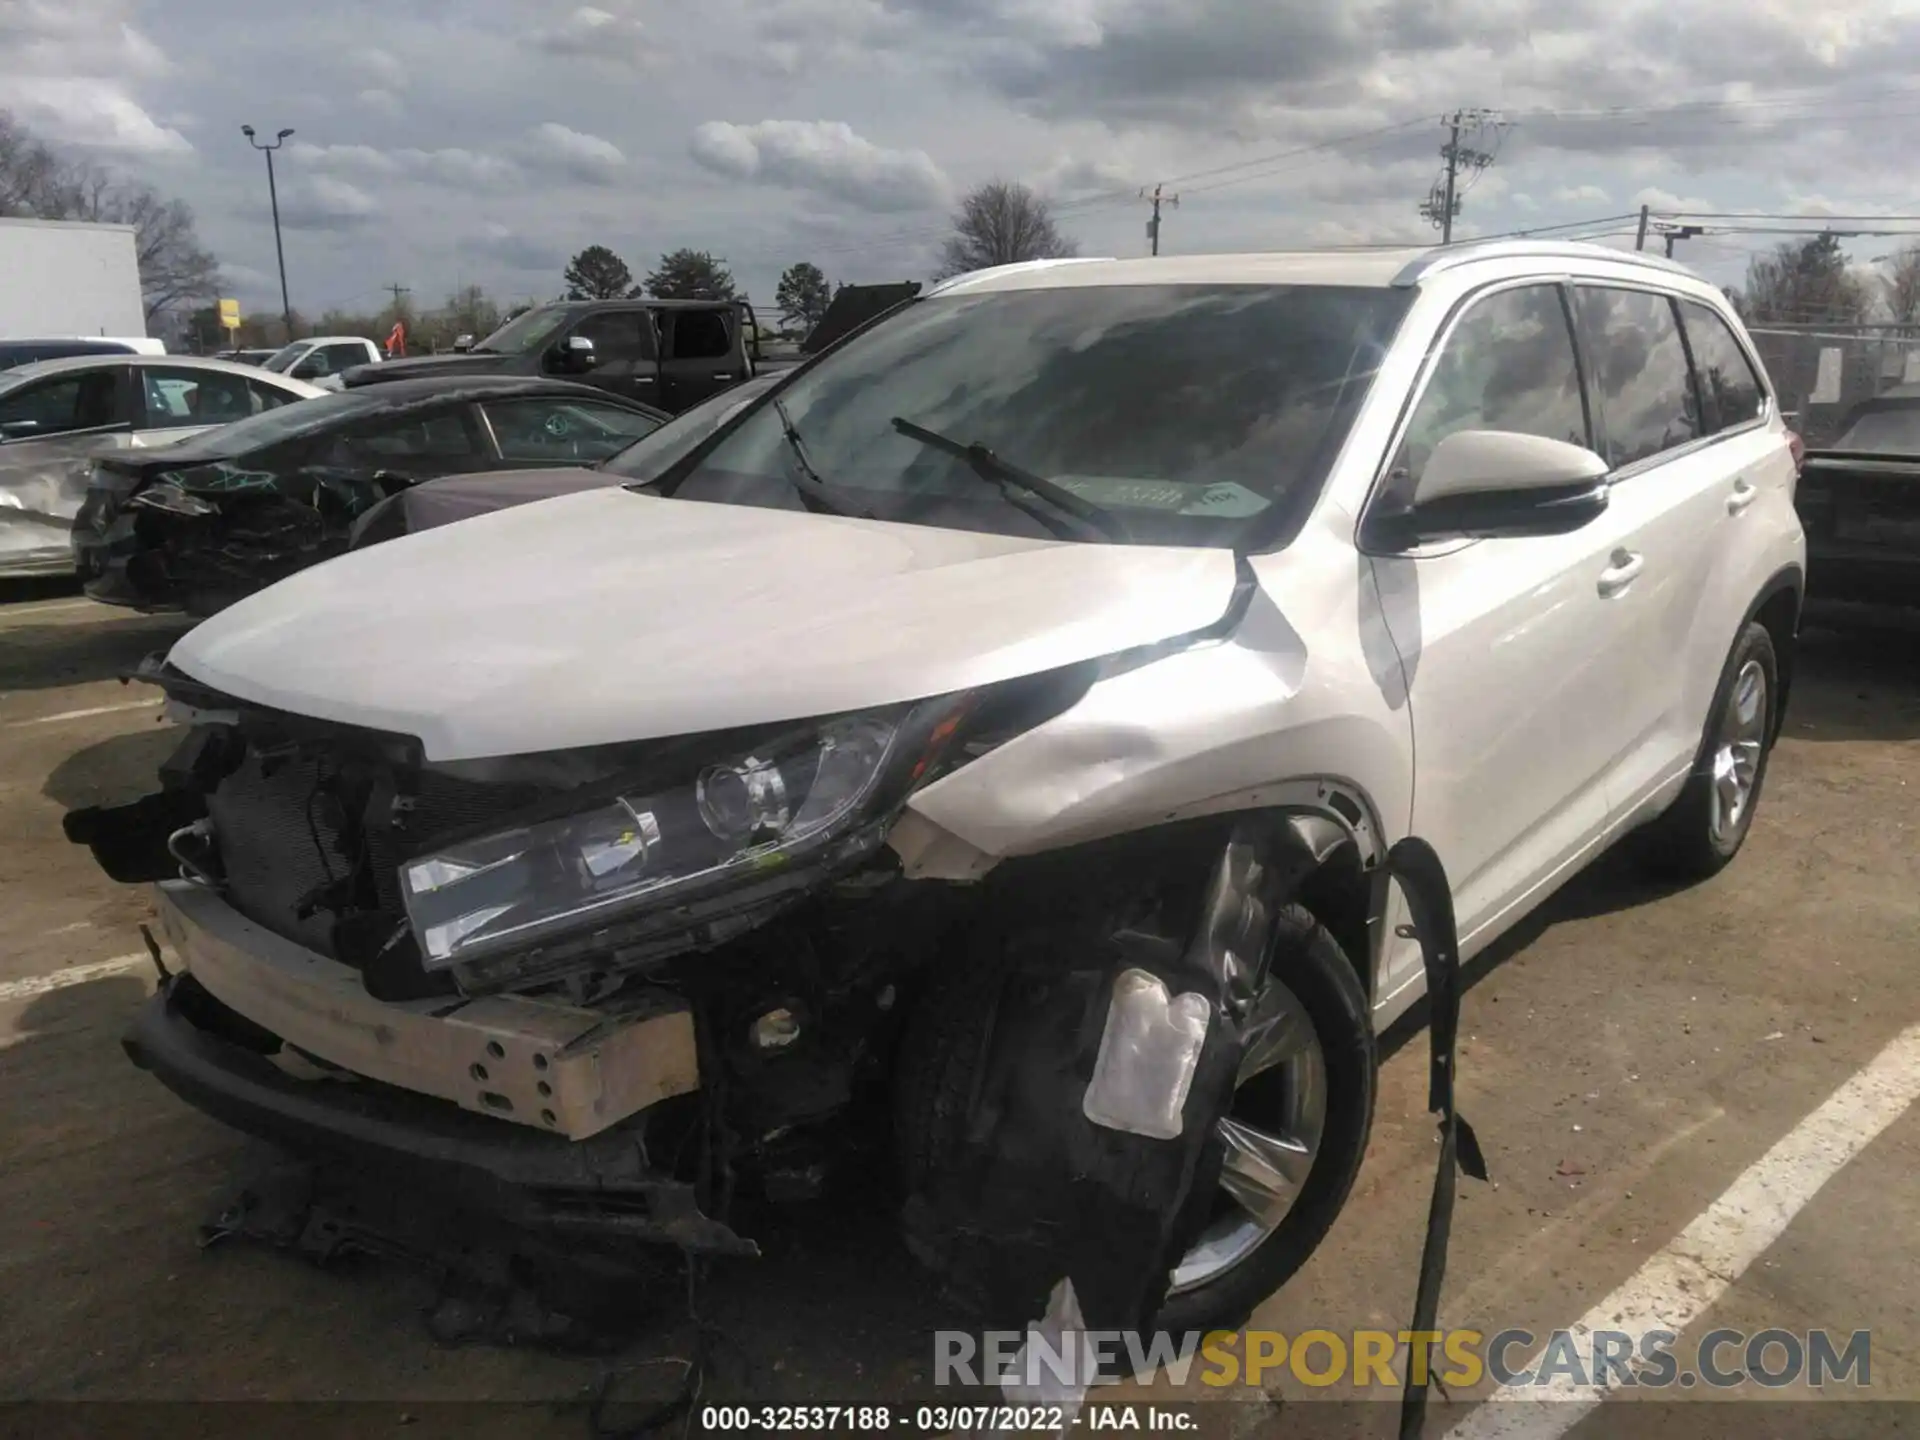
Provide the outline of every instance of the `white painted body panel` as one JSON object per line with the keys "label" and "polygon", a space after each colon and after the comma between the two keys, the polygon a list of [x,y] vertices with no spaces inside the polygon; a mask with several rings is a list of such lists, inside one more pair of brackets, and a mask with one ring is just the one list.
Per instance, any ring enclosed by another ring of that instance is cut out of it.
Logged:
{"label": "white painted body panel", "polygon": [[353,552],[295,575],[209,618],[175,645],[171,660],[189,675],[245,700],[319,718],[417,736],[432,760],[468,759],[687,734],[907,701],[1018,677],[1194,630],[1221,617],[1234,589],[1233,557],[1223,550],[1090,545],[652,497],[608,489],[517,507]]}

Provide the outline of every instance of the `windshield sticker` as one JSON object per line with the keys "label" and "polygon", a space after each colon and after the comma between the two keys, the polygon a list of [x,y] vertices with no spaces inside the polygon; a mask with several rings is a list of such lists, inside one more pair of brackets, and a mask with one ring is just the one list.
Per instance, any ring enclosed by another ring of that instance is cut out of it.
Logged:
{"label": "windshield sticker", "polygon": [[1051,477],[1056,485],[1094,504],[1109,508],[1144,509],[1189,516],[1207,516],[1233,519],[1255,515],[1269,507],[1270,500],[1236,483],[1191,483],[1102,476],[1065,475]]}

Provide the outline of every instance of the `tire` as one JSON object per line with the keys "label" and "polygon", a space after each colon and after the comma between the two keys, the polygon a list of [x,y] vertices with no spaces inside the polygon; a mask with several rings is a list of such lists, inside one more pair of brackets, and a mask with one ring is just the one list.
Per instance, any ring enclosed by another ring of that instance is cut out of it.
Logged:
{"label": "tire", "polygon": [[[1176,1332],[1235,1327],[1298,1270],[1321,1242],[1345,1203],[1366,1151],[1374,1108],[1377,1060],[1368,998],[1356,971],[1333,936],[1301,907],[1291,905],[1277,917],[1273,971],[1301,1002],[1323,1050],[1327,1084],[1326,1118],[1317,1154],[1299,1196],[1278,1227],[1232,1268],[1204,1283],[1169,1297],[1153,1323]],[[894,1129],[896,1162],[909,1195],[958,1141],[1006,971],[1005,964],[975,964],[950,968],[923,995],[909,1029],[896,1075]]]}
{"label": "tire", "polygon": [[[1707,880],[1725,868],[1742,848],[1759,805],[1772,748],[1779,730],[1779,663],[1771,636],[1765,626],[1753,621],[1745,627],[1729,655],[1713,697],[1694,765],[1682,790],[1666,811],[1631,837],[1635,857],[1644,869],[1656,877],[1684,883]],[[1765,682],[1763,732],[1750,790],[1736,824],[1715,830],[1715,766],[1737,680],[1750,664],[1758,666]]]}

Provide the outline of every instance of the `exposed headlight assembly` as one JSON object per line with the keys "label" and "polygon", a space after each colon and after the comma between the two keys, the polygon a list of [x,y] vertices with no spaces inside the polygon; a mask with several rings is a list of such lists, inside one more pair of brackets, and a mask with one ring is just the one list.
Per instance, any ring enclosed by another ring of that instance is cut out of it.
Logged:
{"label": "exposed headlight assembly", "polygon": [[[623,796],[594,809],[462,842],[401,865],[401,892],[426,968],[436,969],[533,943],[551,935],[751,872],[778,867],[826,843],[856,820],[902,751],[906,734],[918,745],[931,738],[924,725],[912,723],[923,711],[905,708],[841,718],[796,732],[725,762],[708,765],[688,784],[654,794]],[[942,741],[953,725],[943,721],[931,736]]]}

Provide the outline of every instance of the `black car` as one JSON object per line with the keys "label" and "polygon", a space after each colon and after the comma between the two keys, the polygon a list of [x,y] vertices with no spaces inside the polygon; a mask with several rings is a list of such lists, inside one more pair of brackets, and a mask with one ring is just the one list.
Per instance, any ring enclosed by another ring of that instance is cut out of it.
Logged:
{"label": "black car", "polygon": [[561,302],[530,309],[463,352],[410,358],[348,368],[341,377],[345,388],[391,383],[426,375],[500,374],[570,378],[602,390],[679,413],[752,376],[761,342],[751,308],[738,300],[631,300]]}
{"label": "black car", "polygon": [[452,475],[414,485],[374,505],[353,524],[348,548],[356,549],[497,510],[592,489],[645,486],[783,378],[783,371],[759,375],[684,412],[617,454],[588,468],[533,469],[510,476],[484,473]]}
{"label": "black car", "polygon": [[1807,536],[1809,597],[1822,599],[1907,606],[1920,605],[1920,386],[1899,386],[1855,407],[1844,419],[1832,444],[1805,452],[1795,502]]}
{"label": "black car", "polygon": [[73,534],[76,565],[89,597],[108,603],[205,616],[294,572],[344,551],[352,522],[382,499],[434,475],[590,465],[623,449],[671,418],[657,409],[564,381],[481,376],[414,380],[322,396],[267,412],[169,446],[96,456]]}

